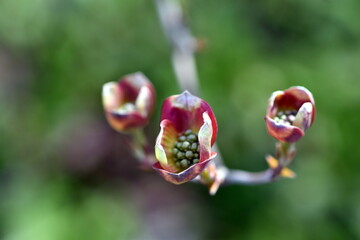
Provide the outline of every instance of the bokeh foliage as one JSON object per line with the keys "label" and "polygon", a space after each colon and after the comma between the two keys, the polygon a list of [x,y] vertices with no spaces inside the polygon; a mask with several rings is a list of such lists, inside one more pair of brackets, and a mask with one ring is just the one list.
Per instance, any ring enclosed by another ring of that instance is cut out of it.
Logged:
{"label": "bokeh foliage", "polygon": [[360,239],[360,152],[358,137],[360,130],[360,2],[356,0],[332,1],[305,0],[255,1],[212,1],[188,0],[183,2],[192,32],[206,43],[205,49],[196,55],[202,95],[212,106],[219,123],[219,144],[226,163],[231,167],[257,171],[265,168],[264,154],[273,152],[274,140],[267,135],[263,119],[267,100],[272,91],[302,84],[313,92],[318,111],[315,123],[298,145],[298,154],[291,168],[299,175],[295,180],[284,180],[262,186],[234,186],[221,188],[215,197],[208,196],[205,188],[193,185],[173,186],[166,183],[153,173],[144,173],[139,170],[125,145],[124,138],[110,129],[103,116],[100,94],[102,84],[132,72],[143,71],[154,83],[158,96],[158,107],[147,130],[152,141],[157,133],[161,101],[169,95],[179,92],[170,64],[170,49],[161,30],[153,1],[113,0],[1,0],[0,5],[0,185],[1,189],[0,222],[1,239],[170,239],[242,239]]}

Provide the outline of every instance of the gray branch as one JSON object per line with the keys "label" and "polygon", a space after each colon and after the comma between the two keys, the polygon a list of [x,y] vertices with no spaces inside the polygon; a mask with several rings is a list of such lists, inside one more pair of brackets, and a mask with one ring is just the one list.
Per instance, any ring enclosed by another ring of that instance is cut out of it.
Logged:
{"label": "gray branch", "polygon": [[[162,27],[166,36],[172,47],[172,62],[177,81],[183,90],[188,90],[194,94],[199,96],[198,79],[194,54],[196,50],[197,44],[196,39],[192,36],[190,31],[186,24],[181,6],[178,0],[155,0],[157,9]],[[214,161],[218,170],[221,179],[216,179],[223,184],[238,184],[251,185],[268,183],[274,181],[279,176],[280,172],[275,169],[270,168],[264,171],[254,173],[241,170],[229,170],[224,164],[219,150],[216,144],[213,147],[218,154]],[[200,182],[199,177],[192,182]]]}
{"label": "gray branch", "polygon": [[181,6],[177,0],[155,0],[161,24],[166,36],[172,47],[172,62],[177,80],[182,90],[188,90],[195,95],[199,95],[198,80],[194,55],[197,46],[196,39],[191,35],[190,31],[186,25]]}

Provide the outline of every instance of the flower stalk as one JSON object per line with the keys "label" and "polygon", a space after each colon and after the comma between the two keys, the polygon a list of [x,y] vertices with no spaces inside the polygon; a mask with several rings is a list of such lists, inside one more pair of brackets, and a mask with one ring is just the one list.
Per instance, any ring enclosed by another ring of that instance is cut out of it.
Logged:
{"label": "flower stalk", "polygon": [[149,143],[144,133],[144,128],[147,124],[153,111],[155,104],[155,91],[152,84],[143,73],[138,72],[124,76],[117,82],[109,82],[103,85],[102,94],[102,98],[106,119],[111,127],[118,132],[128,135],[128,139],[127,142],[132,151],[134,156],[140,163],[142,168],[146,169],[150,169],[155,160],[151,145]]}
{"label": "flower stalk", "polygon": [[139,128],[131,131],[129,134],[128,144],[132,151],[133,155],[138,161],[140,164],[140,168],[146,170],[151,170],[152,166],[155,162],[155,156],[153,150],[153,145],[150,144],[144,132],[144,128]]}

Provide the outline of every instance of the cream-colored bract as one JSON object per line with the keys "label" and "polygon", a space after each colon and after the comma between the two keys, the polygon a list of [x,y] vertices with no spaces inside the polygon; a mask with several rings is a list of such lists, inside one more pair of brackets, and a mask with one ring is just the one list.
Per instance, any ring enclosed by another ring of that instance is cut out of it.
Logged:
{"label": "cream-colored bract", "polygon": [[103,105],[106,111],[111,111],[119,107],[121,96],[120,97],[120,92],[118,88],[118,84],[115,82],[109,82],[105,84],[104,83],[102,90],[102,97]]}
{"label": "cream-colored bract", "polygon": [[201,127],[199,131],[198,135],[200,146],[200,160],[209,158],[211,153],[211,141],[213,129],[212,126],[212,122],[208,114],[208,112],[204,112],[203,115],[204,124]]}
{"label": "cream-colored bract", "polygon": [[162,145],[161,146],[161,141],[164,133],[165,123],[163,120],[160,125],[161,129],[159,135],[157,137],[155,147],[155,154],[156,158],[160,163],[164,164],[168,164],[168,162],[165,151]]}
{"label": "cream-colored bract", "polygon": [[136,109],[142,116],[146,116],[147,115],[149,110],[148,106],[149,104],[149,100],[151,97],[151,93],[150,89],[146,86],[142,86],[140,90],[136,100],[135,103]]}
{"label": "cream-colored bract", "polygon": [[311,124],[311,120],[313,112],[313,107],[312,103],[308,102],[305,102],[300,108],[297,114],[293,123],[293,126],[297,126],[298,127],[304,131],[308,129],[309,128]]}

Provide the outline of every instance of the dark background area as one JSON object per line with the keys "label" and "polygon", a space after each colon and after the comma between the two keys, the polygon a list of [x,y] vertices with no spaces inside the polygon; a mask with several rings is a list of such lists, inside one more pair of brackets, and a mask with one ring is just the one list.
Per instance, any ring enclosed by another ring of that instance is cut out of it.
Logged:
{"label": "dark background area", "polygon": [[297,145],[298,153],[291,167],[298,174],[294,180],[283,179],[271,184],[256,186],[229,186],[220,188],[216,196],[209,196],[205,187],[189,183],[179,186],[167,183],[154,172],[141,172],[125,143],[125,137],[111,129],[104,118],[101,100],[101,86],[131,72],[142,71],[156,86],[158,103],[152,119],[146,131],[153,142],[159,130],[159,116],[161,103],[167,96],[179,93],[170,60],[170,48],[161,29],[153,2],[144,0],[32,0],[1,0],[0,8],[0,237],[5,240],[139,239],[360,239],[360,149],[359,145],[360,121],[360,2],[356,0],[336,1],[332,0],[224,1],[182,1],[192,33],[206,42],[206,48],[196,56],[202,97],[211,104],[219,124],[218,144],[227,166],[257,172],[267,167],[264,158],[267,153],[274,154],[275,140],[267,135],[263,118],[269,96],[274,90],[282,90],[295,85],[305,86],[314,93],[317,109],[317,120]]}

